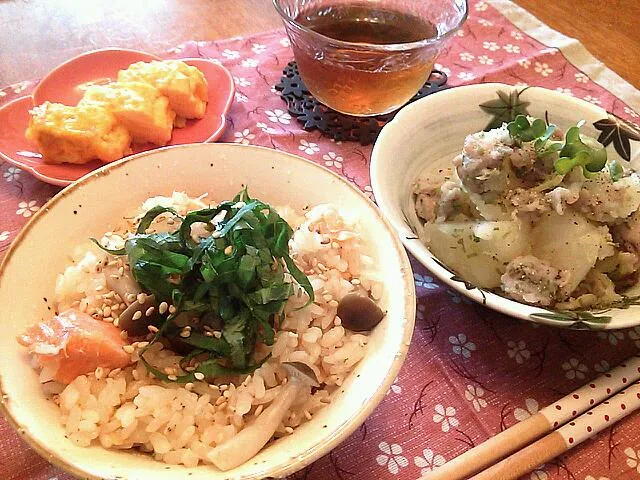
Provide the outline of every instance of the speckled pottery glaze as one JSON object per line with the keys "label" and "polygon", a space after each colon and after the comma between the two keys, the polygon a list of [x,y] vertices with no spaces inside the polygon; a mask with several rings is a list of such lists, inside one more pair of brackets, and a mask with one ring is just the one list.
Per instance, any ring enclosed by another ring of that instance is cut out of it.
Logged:
{"label": "speckled pottery glaze", "polygon": [[[92,479],[171,480],[186,478],[195,480],[280,478],[293,473],[326,454],[356,430],[384,397],[405,358],[409,346],[415,320],[415,292],[411,268],[406,253],[392,228],[370,200],[346,180],[324,168],[296,156],[261,147],[224,144],[198,144],[170,147],[139,154],[106,166],[84,177],[57,195],[41,209],[23,229],[6,255],[0,271],[0,316],[4,330],[0,340],[0,374],[3,413],[24,439],[49,461],[79,477]],[[251,195],[275,205],[290,205],[298,210],[308,205],[330,202],[358,215],[364,236],[371,242],[374,258],[385,281],[385,291],[381,304],[387,315],[371,334],[367,353],[337,394],[333,402],[292,434],[270,444],[251,460],[238,468],[223,473],[210,466],[189,468],[156,462],[150,456],[132,451],[106,450],[99,446],[80,448],[65,438],[57,406],[43,395],[36,371],[31,369],[28,357],[14,339],[27,325],[49,316],[56,276],[66,265],[74,245],[108,230],[110,225],[149,197],[179,191],[195,196],[207,192],[212,200],[230,199],[244,185],[249,187]]]}
{"label": "speckled pottery glaze", "polygon": [[[615,159],[637,171],[640,167],[640,142],[633,138],[635,128],[614,117],[595,105],[558,92],[538,87],[519,87],[496,83],[489,83],[452,88],[423,98],[402,109],[392,121],[384,127],[373,148],[371,164],[371,184],[378,205],[397,231],[408,250],[426,267],[443,282],[465,296],[498,311],[520,319],[559,327],[585,329],[617,329],[640,325],[640,305],[634,305],[627,308],[614,308],[604,312],[581,312],[570,318],[557,319],[558,313],[524,304],[475,287],[463,281],[436,259],[412,230],[411,224],[418,221],[412,205],[412,185],[420,174],[449,166],[453,157],[461,151],[466,135],[484,129],[493,117],[480,108],[479,104],[498,99],[497,92],[521,92],[520,101],[529,102],[527,109],[531,116],[543,118],[548,115],[549,121],[564,129],[582,120],[586,122],[582,129],[584,133],[595,138],[606,133],[607,154],[610,159]],[[621,126],[632,132],[626,141],[616,140],[617,134],[612,127]],[[640,296],[640,286],[636,285],[626,295]],[[591,314],[610,317],[607,321],[589,319]],[[623,153],[630,159],[627,163],[623,158]]]}

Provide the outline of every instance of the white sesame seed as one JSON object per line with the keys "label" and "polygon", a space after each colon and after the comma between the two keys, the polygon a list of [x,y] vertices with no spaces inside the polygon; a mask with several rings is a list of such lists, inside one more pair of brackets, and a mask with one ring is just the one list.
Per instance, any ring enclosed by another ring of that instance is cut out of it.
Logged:
{"label": "white sesame seed", "polygon": [[264,406],[263,405],[259,405],[256,409],[254,413],[254,416],[257,417],[261,414],[264,408]]}
{"label": "white sesame seed", "polygon": [[180,337],[185,338],[186,338],[190,337],[191,333],[191,331],[189,330],[184,330],[184,329],[179,333]]}
{"label": "white sesame seed", "polygon": [[199,372],[195,372],[197,373],[194,373],[194,377],[198,380],[204,380],[205,377],[203,373]]}
{"label": "white sesame seed", "polygon": [[334,319],[334,325],[338,326],[342,324],[341,318],[338,316],[337,315]]}
{"label": "white sesame seed", "polygon": [[233,251],[233,247],[234,246],[230,245],[226,247],[224,251],[225,255],[231,255],[231,254]]}
{"label": "white sesame seed", "polygon": [[174,305],[170,305],[168,310],[170,314],[172,314],[176,313],[176,309]]}
{"label": "white sesame seed", "polygon": [[130,354],[134,352],[135,349],[133,345],[124,345],[122,348],[125,352]]}
{"label": "white sesame seed", "polygon": [[212,390],[217,391],[219,391],[219,389],[218,385],[214,384],[210,384],[209,386]]}
{"label": "white sesame seed", "polygon": [[96,379],[100,379],[103,378],[104,374],[104,369],[101,367],[97,367],[95,370],[95,375]]}
{"label": "white sesame seed", "polygon": [[109,378],[113,378],[118,375],[121,371],[121,368],[117,368],[109,372],[108,376]]}
{"label": "white sesame seed", "polygon": [[187,391],[191,391],[193,389],[194,385],[193,383],[189,382],[187,383],[186,383],[184,387]]}
{"label": "white sesame seed", "polygon": [[226,399],[222,396],[221,396],[216,399],[215,404],[216,406],[220,406],[221,404],[226,403]]}
{"label": "white sesame seed", "polygon": [[285,431],[287,434],[291,434],[295,431],[294,430],[292,427],[288,426],[286,428],[285,426]]}
{"label": "white sesame seed", "polygon": [[213,334],[214,337],[219,339],[220,338],[222,337],[222,332],[218,331],[214,331]]}
{"label": "white sesame seed", "polygon": [[118,273],[121,276],[125,275],[124,274],[124,268],[122,265],[120,268],[119,266]]}
{"label": "white sesame seed", "polygon": [[223,392],[223,396],[226,398],[229,398],[231,394],[232,393],[228,390],[226,390]]}
{"label": "white sesame seed", "polygon": [[99,291],[104,289],[105,288],[101,285],[97,285],[95,288],[96,291]]}
{"label": "white sesame seed", "polygon": [[105,306],[103,310],[103,315],[107,317],[111,315],[111,307],[109,306]]}
{"label": "white sesame seed", "polygon": [[361,283],[361,281],[357,278],[355,278],[351,280],[351,284],[356,285],[360,285]]}
{"label": "white sesame seed", "polygon": [[332,248],[337,249],[339,248],[339,244],[338,243],[334,241],[334,242],[331,243]]}
{"label": "white sesame seed", "polygon": [[140,349],[146,348],[149,344],[149,342],[148,341],[144,341],[142,342],[138,342],[137,348],[138,347]]}
{"label": "white sesame seed", "polygon": [[221,384],[223,385],[219,385],[219,389],[220,391],[224,391],[228,390],[229,386],[226,384]]}
{"label": "white sesame seed", "polygon": [[177,376],[175,375],[168,375],[168,377],[167,378],[172,381],[176,381],[177,380]]}
{"label": "white sesame seed", "polygon": [[337,307],[339,304],[340,303],[335,300],[332,300],[328,302],[328,305],[332,307]]}
{"label": "white sesame seed", "polygon": [[167,302],[161,302],[159,306],[159,312],[160,314],[164,314],[166,313],[168,309],[168,305]]}
{"label": "white sesame seed", "polygon": [[139,380],[140,378],[140,376],[139,371],[134,369],[132,372],[132,377],[133,375],[134,380]]}
{"label": "white sesame seed", "polygon": [[156,333],[158,332],[158,328],[153,325],[148,325],[148,330],[152,333]]}
{"label": "white sesame seed", "polygon": [[324,293],[323,298],[326,302],[330,302],[333,298],[334,297],[330,294],[325,294]]}
{"label": "white sesame seed", "polygon": [[147,298],[147,295],[143,292],[142,292],[138,294],[136,298],[139,304],[144,304]]}
{"label": "white sesame seed", "polygon": [[133,316],[132,319],[135,320],[139,320],[142,316],[142,312],[140,311],[136,311]]}
{"label": "white sesame seed", "polygon": [[204,335],[208,337],[212,337],[214,336],[214,332],[210,331],[206,331],[205,330]]}
{"label": "white sesame seed", "polygon": [[146,310],[145,314],[148,318],[150,316],[155,312],[155,308],[154,307],[150,307]]}
{"label": "white sesame seed", "polygon": [[130,293],[125,296],[127,297],[126,299],[130,302],[134,302],[136,299],[136,295],[132,293]]}
{"label": "white sesame seed", "polygon": [[304,410],[304,415],[307,420],[311,420],[312,419],[312,415],[311,414],[308,410]]}

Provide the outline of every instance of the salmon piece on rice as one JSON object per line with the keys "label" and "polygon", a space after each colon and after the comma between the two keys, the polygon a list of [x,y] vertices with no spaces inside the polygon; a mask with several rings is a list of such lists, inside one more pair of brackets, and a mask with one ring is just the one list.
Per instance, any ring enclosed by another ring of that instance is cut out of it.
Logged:
{"label": "salmon piece on rice", "polygon": [[22,335],[18,337],[18,342],[22,345],[29,348],[29,352],[35,355],[42,366],[57,364],[57,369],[53,377],[57,381],[64,384],[69,384],[80,375],[91,373],[98,367],[112,369],[125,367],[131,363],[130,355],[125,352],[122,347],[128,343],[121,337],[119,328],[112,324],[95,319],[88,314],[73,310],[67,310],[43,322],[33,325]]}

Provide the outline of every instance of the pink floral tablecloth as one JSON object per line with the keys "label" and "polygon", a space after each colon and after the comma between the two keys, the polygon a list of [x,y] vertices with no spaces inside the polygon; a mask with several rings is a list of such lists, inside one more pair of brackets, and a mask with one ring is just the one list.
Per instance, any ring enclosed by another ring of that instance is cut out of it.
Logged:
{"label": "pink floral tablecloth", "polygon": [[[531,414],[640,350],[640,328],[610,332],[568,331],[522,323],[472,303],[436,281],[429,272],[413,260],[418,304],[416,328],[407,361],[379,407],[345,443],[291,478],[313,480],[414,479]],[[255,36],[218,42],[190,42],[171,49],[166,56],[174,58],[199,56],[216,59],[231,71],[237,88],[227,130],[221,141],[267,146],[294,153],[335,170],[371,194],[368,168],[371,149],[358,144],[334,142],[315,132],[307,132],[290,116],[274,88],[292,54],[284,32],[280,30]],[[544,45],[512,24],[500,11],[484,1],[472,1],[470,17],[436,65],[449,76],[449,85],[496,81],[519,85],[540,85],[593,102],[631,122],[638,122],[638,115],[625,103],[568,61],[562,51]],[[596,480],[640,478],[640,415],[634,415],[524,478],[535,480],[554,479]],[[0,253],[5,251],[25,223],[59,188],[44,184],[7,163],[0,165]],[[0,480],[67,480],[71,477],[48,464],[17,437],[4,420],[0,420]],[[29,93],[35,83],[27,81],[0,90],[0,104]]]}

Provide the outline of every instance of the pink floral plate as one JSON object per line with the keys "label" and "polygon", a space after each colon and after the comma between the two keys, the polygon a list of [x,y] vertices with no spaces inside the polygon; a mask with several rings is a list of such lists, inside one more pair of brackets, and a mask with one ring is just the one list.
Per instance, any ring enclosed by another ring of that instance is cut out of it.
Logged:
{"label": "pink floral plate", "polygon": [[[24,134],[29,122],[29,111],[33,106],[48,101],[74,105],[81,99],[83,90],[79,87],[88,83],[105,83],[117,77],[117,72],[135,62],[156,60],[160,58],[147,53],[124,49],[103,49],[82,54],[60,65],[45,76],[31,95],[19,98],[0,108],[0,158],[30,173],[44,182],[61,186],[68,185],[104,164],[98,161],[80,165],[70,164],[53,165],[44,163],[35,143],[26,139]],[[209,87],[209,96],[204,118],[195,120],[188,120],[185,127],[174,129],[170,145],[213,142],[220,138],[226,128],[226,116],[233,101],[235,90],[233,79],[224,67],[210,60],[197,58],[180,59],[200,69],[206,77]],[[156,145],[132,145],[133,154],[154,149]]]}

